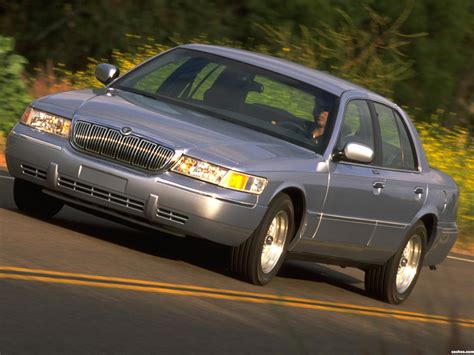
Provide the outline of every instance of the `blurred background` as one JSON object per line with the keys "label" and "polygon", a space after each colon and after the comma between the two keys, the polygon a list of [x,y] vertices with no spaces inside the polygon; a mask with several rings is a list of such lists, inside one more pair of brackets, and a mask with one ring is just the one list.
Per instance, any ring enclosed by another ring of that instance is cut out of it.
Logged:
{"label": "blurred background", "polygon": [[474,250],[474,148],[472,144],[474,129],[474,3],[470,0],[387,0],[383,1],[367,0],[349,2],[342,0],[295,0],[288,2],[269,0],[134,0],[78,0],[74,1],[0,0],[0,152],[4,151],[5,137],[32,99],[59,91],[100,86],[94,77],[95,65],[100,62],[110,62],[120,67],[122,73],[144,60],[181,43],[209,43],[247,49],[280,57],[348,79],[392,99],[407,111],[417,126],[431,165],[450,174],[462,189],[458,220],[461,231],[457,248]]}

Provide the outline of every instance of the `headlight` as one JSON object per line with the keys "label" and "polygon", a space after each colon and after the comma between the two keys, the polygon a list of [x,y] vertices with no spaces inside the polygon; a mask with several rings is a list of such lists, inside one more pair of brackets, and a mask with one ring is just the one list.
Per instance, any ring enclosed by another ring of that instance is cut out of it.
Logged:
{"label": "headlight", "polygon": [[20,121],[24,124],[40,131],[49,133],[57,135],[64,137],[68,137],[71,125],[71,120],[69,119],[58,116],[41,111],[35,109],[29,106],[25,111]]}
{"label": "headlight", "polygon": [[178,162],[172,167],[172,171],[214,184],[222,187],[257,194],[261,194],[266,186],[267,182],[267,179],[246,174],[221,167],[210,163],[186,156],[182,156]]}

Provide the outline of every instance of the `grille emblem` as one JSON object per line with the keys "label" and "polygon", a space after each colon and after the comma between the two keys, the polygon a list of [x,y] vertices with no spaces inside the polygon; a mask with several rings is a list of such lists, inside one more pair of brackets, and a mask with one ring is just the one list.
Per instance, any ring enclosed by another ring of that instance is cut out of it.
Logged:
{"label": "grille emblem", "polygon": [[123,127],[121,130],[122,134],[127,135],[131,134],[132,133],[132,129],[129,127]]}

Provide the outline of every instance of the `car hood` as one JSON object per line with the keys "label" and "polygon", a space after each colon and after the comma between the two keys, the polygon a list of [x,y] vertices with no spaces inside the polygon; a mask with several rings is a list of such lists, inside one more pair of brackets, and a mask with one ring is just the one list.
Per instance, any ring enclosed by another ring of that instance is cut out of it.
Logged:
{"label": "car hood", "polygon": [[273,160],[278,159],[280,164],[284,164],[284,160],[313,159],[317,156],[314,152],[260,132],[217,118],[188,109],[132,93],[114,91],[113,95],[104,90],[82,90],[51,95],[35,102],[35,107],[78,120],[92,121],[119,128],[130,127],[135,134],[147,137],[190,155],[230,167],[242,167],[246,165],[254,171],[258,165],[262,169],[266,166],[274,166]]}

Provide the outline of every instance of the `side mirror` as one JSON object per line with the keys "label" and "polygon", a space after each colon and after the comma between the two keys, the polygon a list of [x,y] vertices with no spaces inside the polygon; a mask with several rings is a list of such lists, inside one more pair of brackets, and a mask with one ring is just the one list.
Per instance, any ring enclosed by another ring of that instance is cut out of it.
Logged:
{"label": "side mirror", "polygon": [[345,158],[354,161],[364,163],[369,163],[373,161],[374,157],[374,151],[369,147],[363,144],[352,142],[350,142],[345,145],[344,150],[344,154]]}
{"label": "side mirror", "polygon": [[373,149],[363,144],[352,142],[348,142],[344,147],[343,151],[337,153],[332,157],[336,160],[343,160],[341,159],[353,161],[361,163],[369,163],[373,161],[374,157],[374,153]]}
{"label": "side mirror", "polygon": [[114,80],[118,77],[119,77],[120,73],[119,69],[115,66],[114,65],[102,63],[102,64],[97,65],[95,72],[96,78],[101,82],[106,85],[113,81]]}

